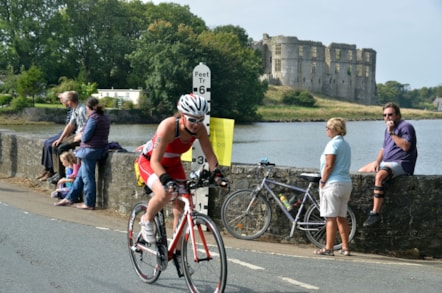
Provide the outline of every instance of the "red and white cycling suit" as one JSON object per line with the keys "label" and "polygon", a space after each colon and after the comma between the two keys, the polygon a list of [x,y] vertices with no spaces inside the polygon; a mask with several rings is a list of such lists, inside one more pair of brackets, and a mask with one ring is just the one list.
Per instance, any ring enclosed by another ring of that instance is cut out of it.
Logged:
{"label": "red and white cycling suit", "polygon": [[[161,160],[161,164],[165,169],[166,173],[170,175],[173,179],[178,180],[185,180],[186,176],[181,160],[181,155],[189,150],[192,146],[196,138],[193,136],[188,142],[184,142],[180,139],[179,132],[179,118],[176,121],[176,131],[174,140],[167,145],[163,156]],[[140,174],[146,184],[151,187],[152,182],[149,182],[149,177],[154,174],[150,164],[150,158],[152,151],[154,145],[157,138],[157,134],[155,134],[151,140],[144,146],[142,154],[139,160],[139,168]],[[157,178],[155,175],[155,179]]]}

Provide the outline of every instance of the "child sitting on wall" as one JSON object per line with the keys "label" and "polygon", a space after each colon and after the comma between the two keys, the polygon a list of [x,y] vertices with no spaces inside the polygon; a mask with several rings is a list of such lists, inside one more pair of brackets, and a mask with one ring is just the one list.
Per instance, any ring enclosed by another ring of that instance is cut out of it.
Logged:
{"label": "child sitting on wall", "polygon": [[51,193],[51,197],[54,198],[61,199],[65,198],[73,183],[76,177],[76,174],[74,174],[74,168],[77,164],[77,160],[75,156],[74,156],[72,152],[65,152],[60,155],[60,160],[65,168],[66,177],[61,179],[57,182],[57,186],[56,190]]}

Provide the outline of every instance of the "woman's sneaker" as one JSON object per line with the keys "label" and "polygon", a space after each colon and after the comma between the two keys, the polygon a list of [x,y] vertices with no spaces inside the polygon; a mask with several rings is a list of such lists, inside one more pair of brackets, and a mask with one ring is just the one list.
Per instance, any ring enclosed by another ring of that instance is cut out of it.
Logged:
{"label": "woman's sneaker", "polygon": [[140,222],[141,228],[141,233],[144,240],[149,243],[155,243],[156,241],[155,235],[154,234],[154,230],[153,223],[151,222]]}

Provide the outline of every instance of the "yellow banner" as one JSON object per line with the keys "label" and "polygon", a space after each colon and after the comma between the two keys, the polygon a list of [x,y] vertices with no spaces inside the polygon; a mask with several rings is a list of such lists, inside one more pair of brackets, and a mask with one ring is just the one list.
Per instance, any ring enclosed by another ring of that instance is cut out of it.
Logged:
{"label": "yellow banner", "polygon": [[[211,117],[210,120],[210,141],[212,145],[214,151],[217,157],[219,164],[223,166],[231,166],[231,161],[233,144],[234,126],[234,120],[232,119],[215,118]],[[184,161],[192,161],[192,149],[182,155],[181,158]]]}

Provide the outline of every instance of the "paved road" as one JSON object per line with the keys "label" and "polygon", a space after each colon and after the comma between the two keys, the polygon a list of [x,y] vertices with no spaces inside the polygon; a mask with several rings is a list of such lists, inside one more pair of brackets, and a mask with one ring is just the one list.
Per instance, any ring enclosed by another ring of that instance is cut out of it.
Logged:
{"label": "paved road", "polygon": [[[74,208],[54,207],[52,199],[46,194],[13,184],[6,180],[0,178],[0,292],[138,292],[142,291],[169,292],[187,292],[184,280],[177,279],[172,266],[162,275],[156,285],[146,285],[137,278],[131,267],[125,244],[126,217],[111,214],[105,210],[81,211]],[[314,247],[309,245],[304,246],[240,240],[224,235],[229,261],[229,271],[227,292],[402,292],[439,292],[442,287],[442,261],[405,260],[368,254],[355,253],[352,257],[335,256],[331,258],[311,255]]]}

